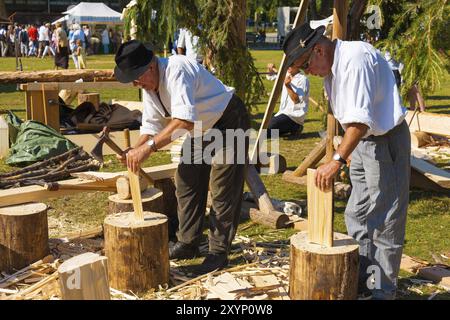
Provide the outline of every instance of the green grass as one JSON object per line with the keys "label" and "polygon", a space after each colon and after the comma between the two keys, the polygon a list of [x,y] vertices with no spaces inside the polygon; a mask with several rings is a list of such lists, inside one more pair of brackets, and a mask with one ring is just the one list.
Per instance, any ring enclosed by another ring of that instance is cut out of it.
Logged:
{"label": "green grass", "polygon": [[[450,198],[444,194],[412,190],[407,223],[406,240],[404,252],[409,255],[433,262],[432,254],[450,253],[449,231],[450,227]],[[96,193],[86,193],[45,201],[52,207],[49,212],[50,230],[52,236],[60,235],[81,228],[91,227],[101,224],[106,214],[108,193],[94,192]],[[324,129],[323,113],[311,104],[303,132],[298,139],[280,138],[280,153],[287,159],[287,166],[291,169],[295,169],[320,140],[318,133]],[[306,199],[306,187],[283,182],[280,174],[269,176],[261,176],[271,197],[283,200],[296,199]],[[450,75],[446,74],[441,81],[441,88],[426,98],[427,111],[450,114]],[[291,229],[273,230],[257,225],[246,226],[250,224],[244,221],[238,229],[238,233],[261,241],[261,237],[268,239],[287,240],[295,231]],[[0,85],[0,109],[11,109],[21,117],[25,117],[24,108],[24,93],[16,91],[16,85]],[[252,51],[258,70],[265,71],[268,62],[275,63],[278,68],[282,55],[281,51],[259,51]],[[252,126],[257,130],[262,119],[273,83],[263,78],[268,94],[261,98],[261,103],[252,110]],[[112,98],[128,100],[138,100],[138,92],[134,89],[127,90],[100,90],[102,100],[107,101]],[[54,66],[51,59],[26,58],[22,60],[24,70],[39,70],[50,69]],[[105,56],[89,56],[87,62],[89,68],[113,68],[113,55]],[[335,231],[346,232],[345,224],[343,215],[346,201],[335,201]],[[316,77],[310,77],[311,96],[317,101],[321,100],[322,80]],[[161,152],[147,161],[144,165],[154,165],[171,162],[169,154]],[[421,289],[425,295],[399,293],[399,299],[424,299],[436,289],[426,287]],[[11,58],[1,58],[0,63],[0,71],[15,71],[15,60]],[[112,171],[125,170],[113,157],[109,157],[110,163],[103,170]],[[401,272],[400,287],[404,289],[408,286],[411,275]],[[0,160],[0,171],[9,171],[13,169]],[[449,299],[450,295],[441,294],[435,297]],[[198,263],[197,259],[189,263]]]}

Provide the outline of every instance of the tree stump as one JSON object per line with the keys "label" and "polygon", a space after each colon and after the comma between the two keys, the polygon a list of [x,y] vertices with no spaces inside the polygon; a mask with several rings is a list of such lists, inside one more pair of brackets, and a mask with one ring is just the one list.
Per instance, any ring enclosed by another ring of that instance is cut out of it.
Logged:
{"label": "tree stump", "polygon": [[144,221],[136,221],[133,216],[133,212],[125,212],[109,216],[105,220],[104,225],[105,247],[105,253],[108,258],[108,264],[110,283],[110,287],[124,291],[131,290],[134,292],[144,292],[169,282],[169,261],[168,240],[167,217],[162,214],[150,212],[144,212]]}
{"label": "tree stump", "polygon": [[[145,211],[163,213],[163,193],[159,189],[155,188],[149,188],[141,193],[143,209]],[[109,214],[112,214],[124,212],[133,212],[133,203],[132,199],[121,199],[121,196],[119,194],[115,194],[108,197],[109,201]]]}
{"label": "tree stump", "polygon": [[289,286],[289,294],[291,299],[296,300],[349,300],[358,298],[357,297],[359,258],[359,247],[357,242],[352,238],[346,235],[339,233],[334,233],[334,238],[333,247],[325,247],[312,243],[308,243],[308,232],[304,231],[297,234],[291,237],[290,269]]}
{"label": "tree stump", "polygon": [[45,257],[49,253],[48,240],[48,233],[47,206],[43,203],[27,203],[29,204],[18,205],[0,208],[0,271],[10,272],[15,269],[20,269],[28,265]]}
{"label": "tree stump", "polygon": [[63,300],[110,300],[110,291],[108,277],[107,258],[91,252],[87,252],[71,258],[60,265],[58,269],[60,287]]}
{"label": "tree stump", "polygon": [[99,109],[100,99],[100,94],[98,93],[79,93],[78,96],[78,105],[82,104],[84,102],[91,102],[94,106],[96,111],[100,110]]}

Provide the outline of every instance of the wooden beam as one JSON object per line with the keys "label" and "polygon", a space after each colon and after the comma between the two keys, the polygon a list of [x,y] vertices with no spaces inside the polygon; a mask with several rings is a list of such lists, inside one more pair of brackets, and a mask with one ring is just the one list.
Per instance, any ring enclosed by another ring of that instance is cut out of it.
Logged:
{"label": "wooden beam", "polygon": [[441,135],[450,137],[450,115],[444,114],[439,114],[423,112],[416,113],[413,120],[413,112],[408,112],[405,119],[409,125],[410,132],[421,131],[433,134]]}
{"label": "wooden beam", "polygon": [[[272,117],[275,106],[278,100],[281,93],[285,75],[288,67],[285,62],[286,57],[284,53],[283,55],[278,72],[277,78],[272,89],[271,95],[269,99],[267,107],[258,134],[253,150],[250,156],[252,163],[257,163],[258,145],[260,140],[263,132],[267,127]],[[308,6],[308,0],[302,0],[299,6],[296,17],[294,21],[293,28],[300,26],[304,22]]]}
{"label": "wooden beam", "polygon": [[325,192],[320,190],[315,184],[315,174],[316,170],[312,169],[308,169],[307,174],[307,192],[308,214],[308,241],[329,247],[333,247],[333,193],[331,189]]}
{"label": "wooden beam", "polygon": [[[50,191],[43,187],[39,186],[27,186],[23,187],[3,190],[0,190],[0,207],[8,206],[35,201],[40,201],[48,198],[52,198],[69,195],[72,195],[76,193],[88,191],[89,190],[69,189],[64,188],[57,191]],[[82,174],[99,177],[98,178],[104,181],[96,181],[77,178],[58,182],[66,187],[71,185],[79,187],[80,186],[97,186],[101,192],[104,190],[105,186],[115,187],[115,185],[117,178],[128,174],[127,171],[113,173],[107,172],[87,172]],[[151,167],[143,168],[145,172],[147,172],[153,180],[159,180],[173,177],[178,166],[178,164],[171,163],[169,164]]]}
{"label": "wooden beam", "polygon": [[46,90],[54,90],[59,91],[64,89],[67,90],[75,90],[75,91],[92,89],[96,90],[105,89],[128,89],[134,87],[130,84],[126,84],[118,82],[107,82],[101,81],[103,82],[82,82],[78,83],[74,82],[50,82],[44,83],[40,82],[23,84],[19,85],[21,90],[32,91],[42,91],[42,87]]}
{"label": "wooden beam", "polygon": [[319,143],[308,155],[301,164],[293,173],[294,176],[300,177],[306,174],[308,168],[312,168],[313,167],[325,156],[326,150],[327,141],[326,139],[322,139]]}
{"label": "wooden beam", "polygon": [[423,174],[423,175],[437,184],[442,187],[448,189],[450,188],[450,172],[441,169],[424,160],[418,158],[414,156],[411,156],[411,167]]}
{"label": "wooden beam", "polygon": [[0,83],[6,83],[11,84],[11,83],[46,82],[72,82],[82,78],[84,82],[94,81],[98,78],[103,80],[114,81],[113,70],[94,70],[90,69],[78,70],[71,69],[69,70],[56,70],[34,71],[26,71],[4,72],[0,72]]}

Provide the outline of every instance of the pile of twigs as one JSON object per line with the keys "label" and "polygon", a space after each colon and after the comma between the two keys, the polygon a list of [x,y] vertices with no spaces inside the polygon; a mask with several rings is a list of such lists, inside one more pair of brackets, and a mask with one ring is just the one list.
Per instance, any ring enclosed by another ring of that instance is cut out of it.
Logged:
{"label": "pile of twigs", "polygon": [[86,152],[81,147],[77,147],[57,156],[36,163],[15,171],[6,173],[0,173],[0,189],[3,189],[19,187],[30,185],[43,185],[47,182],[53,182],[69,178],[71,173],[96,170],[100,169],[100,163],[94,159]]}

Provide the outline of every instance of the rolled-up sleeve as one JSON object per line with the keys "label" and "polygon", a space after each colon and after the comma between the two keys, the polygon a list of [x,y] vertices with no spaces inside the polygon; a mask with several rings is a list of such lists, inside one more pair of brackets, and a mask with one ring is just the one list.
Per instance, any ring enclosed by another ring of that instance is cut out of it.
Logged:
{"label": "rolled-up sleeve", "polygon": [[343,125],[351,123],[361,123],[366,125],[370,128],[374,127],[373,118],[373,105],[376,82],[374,67],[367,63],[361,63],[364,61],[349,66],[341,81],[342,85],[341,89],[336,94],[344,98],[338,100],[346,105],[341,108],[342,112],[339,116],[339,122]]}
{"label": "rolled-up sleeve", "polygon": [[172,118],[175,118],[192,122],[199,120],[197,111],[195,107],[194,91],[195,81],[195,76],[181,69],[179,69],[174,72],[170,75],[169,83],[172,85],[168,88],[171,93],[171,104]]}
{"label": "rolled-up sleeve", "polygon": [[167,121],[156,108],[152,99],[148,93],[143,89],[143,103],[144,107],[143,108],[142,125],[140,128],[140,135],[147,134],[153,136],[157,134],[162,131],[165,126]]}

